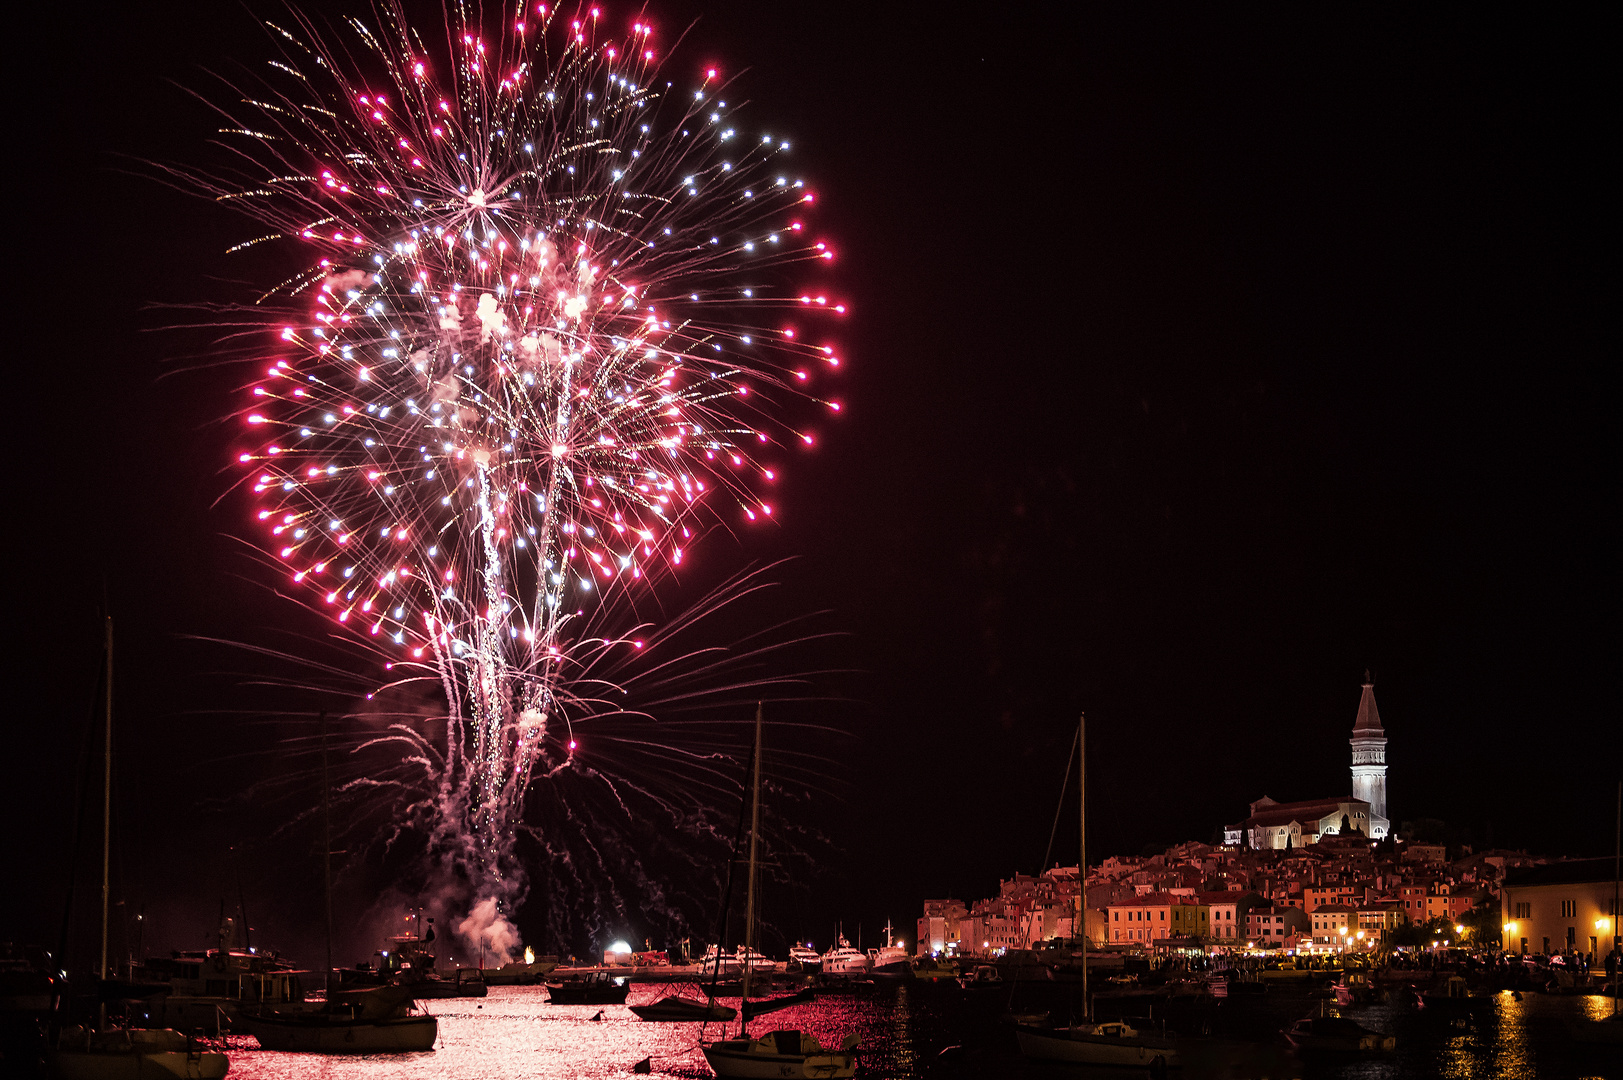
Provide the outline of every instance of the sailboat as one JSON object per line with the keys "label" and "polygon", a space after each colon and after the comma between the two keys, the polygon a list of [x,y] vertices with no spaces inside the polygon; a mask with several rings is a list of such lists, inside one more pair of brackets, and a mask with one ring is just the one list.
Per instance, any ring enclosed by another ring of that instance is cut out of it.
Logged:
{"label": "sailboat", "polygon": [[267,1050],[335,1054],[360,1053],[395,1053],[431,1051],[438,1034],[436,1017],[415,1011],[415,994],[409,985],[388,984],[363,990],[341,991],[335,987],[332,947],[330,804],[325,717],[322,713],[323,853],[327,940],[327,993],[325,1006],[318,1010],[287,1011],[264,1008],[257,1012],[244,1012],[239,1024]]}
{"label": "sailboat", "polygon": [[[45,1055],[52,1075],[70,1080],[104,1080],[144,1077],[182,1077],[200,1080],[218,1080],[226,1075],[230,1062],[225,1054],[204,1050],[178,1031],[162,1028],[106,1028],[104,1022],[100,1031],[77,1025],[58,1031],[55,1048]],[[109,614],[105,622],[105,699],[101,933],[98,987],[102,1001],[101,1018],[105,1022],[105,1003],[119,987],[131,988],[131,984],[109,979],[108,950],[108,915],[109,911],[113,710],[113,620]]]}
{"label": "sailboat", "polygon": [[[743,975],[743,1012],[737,1037],[700,1044],[709,1066],[720,1079],[801,1077],[831,1080],[854,1077],[858,1035],[847,1035],[838,1049],[825,1047],[813,1036],[799,1030],[776,1030],[751,1038],[746,1030],[753,1012],[767,1011],[776,1006],[771,998],[762,1004],[748,1001],[753,965],[745,965]],[[752,771],[752,795],[745,942],[745,956],[754,950],[760,800],[761,752],[763,713],[758,703]]]}
{"label": "sailboat", "polygon": [[1077,908],[1074,929],[1081,951],[1083,1021],[1061,1029],[1024,1025],[1016,1026],[1016,1033],[1021,1053],[1028,1058],[1061,1063],[1124,1067],[1175,1067],[1180,1064],[1178,1052],[1170,1041],[1141,1033],[1124,1022],[1093,1023],[1088,987],[1085,889],[1086,859],[1085,717],[1081,717],[1077,729],[1081,838],[1079,857]]}

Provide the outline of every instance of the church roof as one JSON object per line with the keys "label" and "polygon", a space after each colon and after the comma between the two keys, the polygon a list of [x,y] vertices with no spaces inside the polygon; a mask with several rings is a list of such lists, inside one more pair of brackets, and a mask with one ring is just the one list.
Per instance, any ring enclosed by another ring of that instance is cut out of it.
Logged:
{"label": "church roof", "polygon": [[1244,824],[1256,826],[1270,826],[1285,825],[1294,821],[1304,823],[1316,823],[1333,813],[1342,812],[1343,808],[1350,805],[1368,806],[1364,801],[1346,797],[1292,803],[1276,804],[1262,809]]}
{"label": "church roof", "polygon": [[1362,734],[1384,735],[1373,691],[1373,682],[1366,671],[1366,678],[1363,684],[1361,698],[1353,731],[1355,736]]}

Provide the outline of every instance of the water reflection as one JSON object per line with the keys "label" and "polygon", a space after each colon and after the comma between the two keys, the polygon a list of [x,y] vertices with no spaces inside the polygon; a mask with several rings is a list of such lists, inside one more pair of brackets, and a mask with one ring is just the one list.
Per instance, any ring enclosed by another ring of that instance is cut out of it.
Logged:
{"label": "water reflection", "polygon": [[[1264,1076],[1276,1080],[1501,1080],[1623,1080],[1623,1065],[1615,1048],[1585,1048],[1566,1037],[1568,1022],[1610,1015],[1609,999],[1528,994],[1521,1002],[1499,994],[1492,1014],[1465,1025],[1419,1010],[1375,1006],[1349,1013],[1366,1027],[1399,1037],[1397,1053],[1359,1061],[1294,1056],[1277,1034],[1288,1022],[1313,1010],[1315,999],[1284,994],[1226,1009],[1233,1001],[1210,1008],[1199,1023],[1209,1023],[1214,1037],[1184,1042],[1186,1080]],[[241,1080],[286,1080],[310,1077],[335,1080],[487,1080],[562,1080],[629,1077],[636,1062],[651,1057],[655,1077],[698,1078],[711,1076],[698,1050],[699,1024],[645,1024],[622,1006],[553,1006],[539,987],[498,987],[486,998],[430,1002],[440,1021],[439,1049],[429,1054],[345,1058],[260,1052],[248,1036],[231,1039],[232,1077]],[[1030,1064],[1018,1056],[1001,995],[968,995],[943,987],[914,985],[862,994],[829,995],[756,1021],[753,1029],[802,1028],[830,1045],[854,1030],[861,1038],[858,1076],[891,1080],[934,1080],[1084,1076],[1092,1080],[1110,1080],[1109,1072]],[[654,999],[655,987],[634,987],[631,1004]],[[1059,1016],[1069,1007],[1056,990],[1052,1005]]]}

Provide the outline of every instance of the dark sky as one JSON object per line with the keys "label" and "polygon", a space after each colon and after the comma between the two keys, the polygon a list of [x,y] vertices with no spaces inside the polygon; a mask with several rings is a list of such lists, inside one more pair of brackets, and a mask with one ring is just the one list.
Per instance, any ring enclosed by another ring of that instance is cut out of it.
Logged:
{"label": "dark sky", "polygon": [[[1387,733],[1391,816],[1444,819],[1461,839],[1567,855],[1607,852],[1620,747],[1616,694],[1616,346],[1615,114],[1604,16],[1190,7],[1141,16],[985,8],[971,18],[850,6],[681,3],[653,11],[662,28],[703,16],[681,55],[738,70],[751,115],[791,134],[841,254],[838,279],[852,302],[844,419],[787,470],[780,527],[712,553],[725,566],[786,556],[780,612],[827,609],[819,626],[844,635],[812,659],[854,673],[828,682],[830,784],[803,812],[830,841],[819,875],[783,905],[787,930],[827,940],[832,922],[911,925],[923,896],[975,897],[1040,863],[1076,713],[1089,713],[1091,852],[1097,857],[1208,837],[1264,793],[1282,800],[1343,793],[1360,676],[1371,668]],[[119,619],[119,895],[167,914],[161,945],[190,944],[234,881],[229,846],[257,850],[285,817],[220,809],[220,793],[287,775],[264,730],[222,711],[255,709],[254,691],[222,677],[255,664],[185,636],[255,640],[300,620],[244,555],[241,505],[223,501],[232,370],[180,371],[206,335],[155,328],[196,318],[158,305],[242,295],[227,248],[251,225],[142,177],[139,161],[194,162],[213,124],[182,89],[271,54],[250,16],[230,5],[62,7],[13,39],[31,76],[13,83],[11,246],[23,303],[10,355],[14,441],[11,759],[5,865],[31,887],[8,889],[0,935],[51,943],[60,920],[104,600]],[[292,939],[309,932],[318,906],[266,880],[306,881],[302,870],[248,856],[249,890],[281,897],[261,921]]]}

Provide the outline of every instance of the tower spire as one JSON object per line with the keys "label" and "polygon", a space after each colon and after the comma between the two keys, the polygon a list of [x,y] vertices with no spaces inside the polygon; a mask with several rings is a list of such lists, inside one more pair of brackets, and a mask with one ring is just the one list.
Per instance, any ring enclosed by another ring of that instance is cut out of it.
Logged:
{"label": "tower spire", "polygon": [[1370,672],[1366,669],[1360,701],[1350,741],[1352,753],[1351,775],[1353,798],[1370,803],[1370,835],[1375,836],[1377,827],[1384,834],[1387,815],[1386,794],[1386,767],[1384,749],[1387,741],[1376,704]]}

